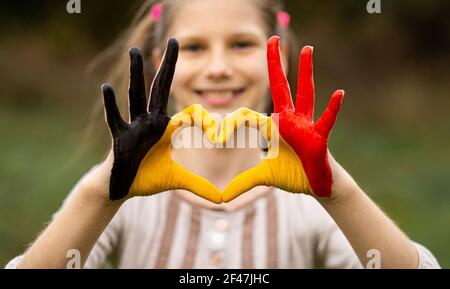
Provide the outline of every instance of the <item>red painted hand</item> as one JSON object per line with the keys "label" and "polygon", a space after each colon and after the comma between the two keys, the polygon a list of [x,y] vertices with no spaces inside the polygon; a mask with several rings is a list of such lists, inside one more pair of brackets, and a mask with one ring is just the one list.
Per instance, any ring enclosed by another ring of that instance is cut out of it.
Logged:
{"label": "red painted hand", "polygon": [[314,89],[312,56],[313,48],[307,45],[301,50],[299,68],[298,86],[296,104],[294,109],[288,82],[282,67],[279,50],[279,39],[276,35],[269,39],[267,53],[269,72],[270,87],[274,104],[274,112],[272,119],[278,127],[281,136],[292,148],[300,159],[313,193],[319,197],[331,197],[332,175],[328,159],[328,139],[340,108],[344,94],[344,90],[338,90],[334,92],[327,108],[318,121],[314,123]]}

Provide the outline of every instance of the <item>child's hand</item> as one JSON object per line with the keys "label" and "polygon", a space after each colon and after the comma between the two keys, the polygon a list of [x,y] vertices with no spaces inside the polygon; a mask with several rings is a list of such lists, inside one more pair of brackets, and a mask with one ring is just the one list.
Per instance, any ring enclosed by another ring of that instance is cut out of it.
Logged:
{"label": "child's hand", "polygon": [[[332,95],[329,105],[319,120],[315,124],[313,120],[314,96],[312,53],[312,47],[306,46],[301,50],[299,72],[299,81],[296,108],[294,109],[289,86],[282,67],[279,50],[279,37],[273,37],[269,40],[267,54],[268,60],[270,85],[274,106],[274,113],[268,118],[244,108],[239,114],[243,118],[239,120],[233,115],[229,115],[228,124],[237,122],[237,126],[245,124],[249,126],[257,122],[247,121],[251,119],[260,118],[259,124],[255,126],[260,132],[266,129],[269,135],[269,151],[267,156],[261,164],[243,173],[234,179],[224,191],[223,200],[227,202],[255,186],[259,185],[274,186],[295,193],[303,193],[312,194],[318,197],[331,197],[333,179],[328,157],[328,138],[339,111],[344,93],[342,90],[338,90]],[[276,141],[279,135],[278,151],[275,152],[270,142]],[[227,137],[221,136],[223,142]],[[276,127],[271,124],[275,123]]]}
{"label": "child's hand", "polygon": [[[221,203],[221,193],[212,183],[201,177],[191,173],[176,163],[171,158],[171,142],[172,134],[177,128],[195,124],[200,126],[206,133],[211,142],[215,142],[215,120],[211,117],[200,107],[193,106],[178,114],[171,119],[167,113],[167,106],[170,88],[174,73],[178,54],[178,42],[174,39],[170,39],[168,43],[162,64],[155,78],[152,86],[148,108],[146,98],[142,56],[140,50],[136,48],[130,49],[130,63],[129,105],[130,123],[125,122],[121,117],[115,101],[115,97],[112,87],[107,84],[102,86],[106,118],[113,140],[113,153],[114,157],[110,180],[109,193],[109,199],[115,200],[138,195],[150,195],[173,189],[185,189],[216,203]],[[203,117],[201,121],[196,120],[193,116],[195,109],[203,110]]]}
{"label": "child's hand", "polygon": [[298,87],[296,105],[295,110],[291,98],[289,86],[283,71],[281,63],[278,45],[279,40],[278,37],[273,37],[269,40],[268,47],[268,55],[269,75],[271,91],[274,104],[274,114],[273,118],[278,127],[282,137],[293,149],[300,159],[313,193],[317,196],[322,197],[331,197],[332,177],[331,169],[328,160],[328,138],[341,106],[342,101],[344,94],[344,90],[338,90],[334,92],[327,108],[323,114],[315,124],[314,121],[314,92],[312,56],[313,48],[309,46],[305,46],[302,50],[300,56]]}

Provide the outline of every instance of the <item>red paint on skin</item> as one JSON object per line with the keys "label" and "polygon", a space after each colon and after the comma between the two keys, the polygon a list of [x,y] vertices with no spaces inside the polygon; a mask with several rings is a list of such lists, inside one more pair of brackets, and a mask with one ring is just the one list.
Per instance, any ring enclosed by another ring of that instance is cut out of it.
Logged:
{"label": "red paint on skin", "polygon": [[272,117],[277,126],[282,137],[289,144],[299,157],[301,161],[312,190],[317,197],[331,197],[332,175],[328,159],[328,138],[341,106],[342,101],[344,94],[344,90],[338,90],[334,92],[327,108],[318,121],[314,123],[314,93],[313,72],[312,55],[313,49],[310,45],[302,48],[300,56],[298,84],[296,107],[294,108],[291,96],[289,85],[283,70],[279,49],[279,36],[272,36],[268,42],[267,54],[270,86],[272,96],[274,104],[274,113]]}

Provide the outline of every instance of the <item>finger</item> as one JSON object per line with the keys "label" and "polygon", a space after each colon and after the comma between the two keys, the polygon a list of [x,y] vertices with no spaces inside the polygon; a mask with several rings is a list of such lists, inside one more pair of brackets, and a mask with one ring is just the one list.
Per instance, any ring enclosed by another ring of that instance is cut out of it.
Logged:
{"label": "finger", "polygon": [[200,104],[195,104],[190,106],[181,112],[172,117],[169,124],[169,128],[172,132],[179,128],[191,127],[195,125],[203,130],[208,139],[211,143],[215,143],[216,139],[217,129],[217,122]]}
{"label": "finger", "polygon": [[123,120],[120,115],[116,102],[114,92],[112,88],[109,84],[103,84],[102,87],[104,106],[106,118],[107,123],[113,136],[116,136],[119,130],[124,129],[127,125]]}
{"label": "finger", "polygon": [[167,113],[167,105],[170,91],[170,87],[172,82],[175,70],[177,60],[178,56],[179,45],[177,40],[173,38],[170,38],[167,44],[162,63],[154,79],[152,86],[149,106],[149,110],[154,111],[158,111],[162,113]]}
{"label": "finger", "polygon": [[220,133],[218,137],[218,143],[225,144],[229,139],[233,133],[244,125],[256,129],[267,141],[271,141],[271,119],[263,114],[257,112],[252,110],[245,107],[242,107],[232,113],[227,115],[222,121],[221,126]]}
{"label": "finger", "polygon": [[290,88],[287,80],[282,66],[280,53],[279,48],[279,36],[272,36],[268,42],[267,51],[268,71],[270,86],[272,97],[274,104],[274,112],[280,112],[286,110],[293,110],[293,105],[291,97]]}
{"label": "finger", "polygon": [[129,94],[129,101],[130,117],[132,122],[137,116],[146,114],[146,100],[145,83],[143,67],[143,61],[141,52],[139,48],[133,48],[129,50],[130,60],[130,71]]}
{"label": "finger", "polygon": [[313,64],[312,60],[313,46],[306,46],[302,48],[300,55],[299,67],[298,84],[296,104],[296,111],[301,113],[307,117],[307,119],[313,121],[314,113],[314,93],[313,70]]}
{"label": "finger", "polygon": [[269,171],[264,161],[256,166],[240,174],[231,181],[225,189],[222,195],[223,202],[228,202],[234,199],[240,195],[259,185],[264,185],[270,182],[271,179],[269,175]]}
{"label": "finger", "polygon": [[341,107],[342,102],[344,95],[344,90],[338,90],[334,92],[326,109],[320,118],[315,125],[318,132],[324,137],[328,137],[335,122],[339,111]]}
{"label": "finger", "polygon": [[181,166],[174,162],[172,167],[174,178],[170,184],[169,189],[181,189],[190,191],[198,196],[218,204],[222,203],[222,194],[220,190],[210,182],[204,178],[192,173]]}

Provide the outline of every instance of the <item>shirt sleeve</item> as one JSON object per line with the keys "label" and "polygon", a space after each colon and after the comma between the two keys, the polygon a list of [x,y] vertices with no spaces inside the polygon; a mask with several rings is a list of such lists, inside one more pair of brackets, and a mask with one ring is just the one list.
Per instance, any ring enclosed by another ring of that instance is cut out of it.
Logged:
{"label": "shirt sleeve", "polygon": [[[120,208],[119,210],[105,229],[97,241],[90,253],[90,254],[85,263],[84,268],[101,268],[105,263],[108,258],[113,255],[114,249],[118,247],[119,239],[120,241],[121,223]],[[61,207],[58,211],[53,214],[51,220],[54,220],[67,202],[73,197],[74,193],[84,178],[92,172],[97,166],[97,164],[81,178],[73,188],[63,202]],[[23,257],[23,255],[20,255],[9,261],[5,268],[6,269],[16,269]]]}
{"label": "shirt sleeve", "polygon": [[413,242],[413,244],[415,247],[417,251],[419,259],[419,264],[418,269],[439,269],[441,268],[437,260],[433,254],[425,247],[419,243]]}
{"label": "shirt sleeve", "polygon": [[23,257],[24,256],[20,255],[9,261],[5,267],[5,269],[17,269],[17,267],[18,263],[22,260]]}

